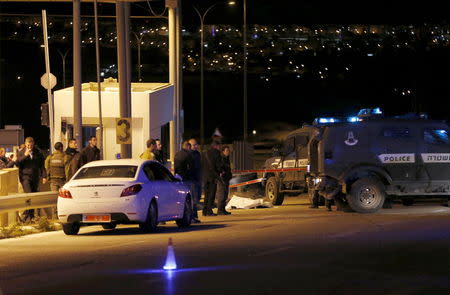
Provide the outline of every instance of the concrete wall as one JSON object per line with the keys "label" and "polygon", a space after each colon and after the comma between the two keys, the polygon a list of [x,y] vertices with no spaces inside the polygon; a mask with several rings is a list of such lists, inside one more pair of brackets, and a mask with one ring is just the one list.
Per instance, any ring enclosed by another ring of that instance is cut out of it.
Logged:
{"label": "concrete wall", "polygon": [[161,126],[169,122],[174,119],[173,112],[173,100],[168,101],[167,97],[173,97],[173,87],[162,89],[156,92],[151,93],[150,98],[150,110],[151,114],[150,119],[150,134],[152,138],[161,138]]}

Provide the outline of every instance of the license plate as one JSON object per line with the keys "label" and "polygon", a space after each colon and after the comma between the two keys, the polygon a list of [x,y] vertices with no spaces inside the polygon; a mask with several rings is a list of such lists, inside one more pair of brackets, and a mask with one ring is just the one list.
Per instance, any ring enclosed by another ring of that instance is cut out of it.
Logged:
{"label": "license plate", "polygon": [[83,222],[111,222],[111,215],[109,214],[83,214]]}

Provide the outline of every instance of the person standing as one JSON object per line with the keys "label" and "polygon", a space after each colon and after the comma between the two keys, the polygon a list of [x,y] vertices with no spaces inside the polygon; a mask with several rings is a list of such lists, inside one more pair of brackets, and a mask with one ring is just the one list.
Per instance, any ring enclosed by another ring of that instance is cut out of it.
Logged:
{"label": "person standing", "polygon": [[203,164],[203,171],[204,185],[205,197],[203,211],[203,216],[215,216],[212,210],[215,198],[217,187],[217,183],[220,179],[220,175],[222,172],[222,162],[220,149],[221,147],[221,143],[214,140],[211,144],[211,146],[205,154]]}
{"label": "person standing", "polygon": [[220,215],[229,215],[232,214],[225,209],[227,198],[228,200],[229,187],[229,183],[232,177],[231,165],[230,160],[230,148],[227,146],[222,146],[222,172],[220,175],[219,181],[217,183],[217,205],[218,209],[217,214]]}
{"label": "person standing", "polygon": [[56,142],[54,146],[55,152],[48,156],[45,161],[45,169],[47,173],[46,180],[50,183],[50,187],[51,191],[58,191],[64,184],[66,180],[65,167],[65,162],[66,156],[63,150],[63,144],[60,142]]}
{"label": "person standing", "polygon": [[[44,157],[40,150],[36,147],[33,137],[27,137],[25,140],[25,147],[18,152],[16,164],[19,169],[19,179],[22,185],[23,189],[25,193],[38,192],[39,188],[39,183],[40,179],[45,177]],[[29,209],[24,212],[24,221],[29,218],[30,220],[34,218],[34,209]]]}
{"label": "person standing", "polygon": [[156,149],[156,140],[151,138],[146,142],[147,149],[140,155],[141,160],[142,159],[147,160],[155,160],[155,156],[154,152]]}
{"label": "person standing", "polygon": [[191,145],[191,155],[193,160],[192,173],[192,180],[193,184],[192,188],[193,202],[193,214],[192,223],[200,223],[200,220],[198,218],[198,205],[200,202],[202,192],[201,163],[201,155],[198,149],[199,146],[196,139],[192,138],[188,141]]}
{"label": "person standing", "polygon": [[6,155],[6,151],[4,148],[0,148],[0,169],[7,168],[12,168],[15,164],[15,160],[13,159],[8,158],[4,155]]}
{"label": "person standing", "polygon": [[71,179],[72,177],[78,170],[81,166],[81,153],[77,150],[78,146],[76,139],[71,138],[68,143],[68,146],[65,152],[65,161],[64,159],[65,167],[65,173],[66,179],[67,181]]}
{"label": "person standing", "polygon": [[84,148],[81,153],[81,160],[80,167],[92,161],[100,160],[100,151],[97,147],[97,139],[94,135],[89,138],[89,145]]}
{"label": "person standing", "polygon": [[156,149],[154,150],[155,160],[164,165],[166,164],[165,156],[163,151],[162,148],[161,140],[159,139],[155,139],[156,145]]}
{"label": "person standing", "polygon": [[185,182],[189,184],[191,184],[192,179],[192,175],[193,161],[191,153],[191,145],[188,141],[184,141],[182,144],[182,149],[175,154],[174,163],[174,172],[182,178],[183,182]]}

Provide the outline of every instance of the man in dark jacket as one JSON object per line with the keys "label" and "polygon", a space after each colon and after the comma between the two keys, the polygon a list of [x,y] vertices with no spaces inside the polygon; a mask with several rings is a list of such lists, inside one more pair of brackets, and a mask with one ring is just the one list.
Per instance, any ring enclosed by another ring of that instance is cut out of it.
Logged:
{"label": "man in dark jacket", "polygon": [[222,171],[221,176],[217,184],[217,204],[218,210],[217,215],[227,215],[232,214],[225,210],[226,202],[228,197],[229,189],[229,183],[232,177],[231,165],[230,160],[230,148],[227,146],[223,146],[221,155],[223,164],[222,165]]}
{"label": "man in dark jacket", "polygon": [[191,145],[191,153],[193,160],[192,178],[193,186],[192,190],[193,200],[193,214],[192,223],[200,223],[200,220],[198,218],[198,205],[200,202],[202,191],[201,163],[201,155],[198,149],[198,144],[196,139],[192,138],[188,141]]}
{"label": "man in dark jacket", "polygon": [[84,148],[81,153],[81,162],[80,167],[92,161],[100,160],[100,151],[97,147],[97,140],[95,136],[91,136],[89,139],[89,145]]}
{"label": "man in dark jacket", "polygon": [[191,146],[189,142],[188,141],[184,141],[182,145],[182,149],[176,153],[174,160],[174,168],[175,174],[177,174],[181,177],[184,182],[190,182],[192,179],[192,174],[193,162],[192,157],[190,152],[191,148]]}
{"label": "man in dark jacket", "polygon": [[78,146],[76,139],[70,139],[68,142],[68,147],[65,152],[65,170],[66,180],[69,181],[72,177],[78,170],[81,166],[81,153],[77,150]]}
{"label": "man in dark jacket", "polygon": [[164,153],[162,149],[162,144],[160,139],[155,139],[156,143],[156,148],[153,152],[155,156],[155,160],[162,164],[163,165],[167,164],[166,163],[165,157]]}
{"label": "man in dark jacket", "polygon": [[203,172],[204,186],[205,196],[203,212],[203,216],[215,216],[212,210],[216,193],[217,182],[219,181],[222,170],[222,161],[220,149],[221,149],[221,144],[217,141],[213,141],[209,150],[205,154],[203,158]]}
{"label": "man in dark jacket", "polygon": [[[33,137],[27,137],[25,140],[25,147],[18,152],[16,164],[19,169],[19,179],[22,185],[23,189],[25,193],[38,192],[40,179],[45,177],[46,174],[44,166],[44,157],[40,150],[35,146]],[[34,218],[34,209],[24,211],[24,219],[30,219]]]}

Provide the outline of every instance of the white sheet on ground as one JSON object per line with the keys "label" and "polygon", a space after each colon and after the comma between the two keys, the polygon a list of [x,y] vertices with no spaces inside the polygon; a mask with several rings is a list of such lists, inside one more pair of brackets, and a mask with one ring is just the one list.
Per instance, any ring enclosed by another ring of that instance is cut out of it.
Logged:
{"label": "white sheet on ground", "polygon": [[259,207],[264,207],[268,208],[273,207],[270,203],[266,202],[261,198],[259,199],[253,199],[241,197],[234,195],[232,197],[226,206],[226,209],[249,209]]}

